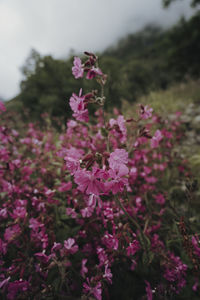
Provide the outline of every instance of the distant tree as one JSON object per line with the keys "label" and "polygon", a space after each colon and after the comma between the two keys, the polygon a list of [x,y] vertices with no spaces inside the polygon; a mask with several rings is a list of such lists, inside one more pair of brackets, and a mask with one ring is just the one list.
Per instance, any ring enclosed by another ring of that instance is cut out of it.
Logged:
{"label": "distant tree", "polygon": [[77,89],[77,82],[73,78],[71,73],[72,61],[70,60],[60,60],[52,58],[52,56],[46,56],[42,57],[36,50],[32,50],[23,67],[22,66],[22,70],[24,77],[23,81],[21,83],[21,92],[19,97],[23,104],[25,108],[29,109],[33,118],[39,118],[42,113],[47,112],[52,116],[63,116],[68,117],[71,113],[71,112],[67,103],[73,91]]}
{"label": "distant tree", "polygon": [[[177,1],[175,0],[163,0],[163,3],[164,7],[168,7],[172,2]],[[195,7],[200,4],[200,0],[191,0],[191,6],[194,7]]]}

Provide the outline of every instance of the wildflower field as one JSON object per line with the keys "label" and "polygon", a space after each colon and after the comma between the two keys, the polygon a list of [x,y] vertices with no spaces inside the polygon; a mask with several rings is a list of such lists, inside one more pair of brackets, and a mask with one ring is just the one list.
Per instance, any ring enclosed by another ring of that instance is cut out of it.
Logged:
{"label": "wildflower field", "polygon": [[112,117],[105,112],[104,105],[107,100],[104,93],[107,77],[98,65],[98,59],[94,54],[85,52],[85,62],[75,56],[72,72],[76,80],[85,76],[89,80],[95,81],[99,86],[98,90],[75,92],[65,103],[71,107],[73,119],[67,121],[66,127],[58,131],[52,126],[48,116],[44,114],[42,123],[23,123],[19,116],[7,111],[4,104],[0,102],[0,268],[0,299],[16,300],[91,299],[104,300],[200,299],[199,283],[200,273],[200,259],[198,199],[198,184],[187,157],[182,155],[180,146],[185,136],[185,124],[180,111],[175,112],[170,118],[161,116],[147,104],[138,104],[133,112],[128,112],[129,117],[122,115],[118,109],[114,109]]}

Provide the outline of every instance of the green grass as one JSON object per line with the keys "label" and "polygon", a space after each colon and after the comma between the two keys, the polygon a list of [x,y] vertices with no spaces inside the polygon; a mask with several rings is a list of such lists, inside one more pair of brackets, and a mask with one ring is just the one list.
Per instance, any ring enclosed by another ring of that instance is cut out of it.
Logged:
{"label": "green grass", "polygon": [[149,94],[138,99],[134,105],[131,105],[124,101],[122,111],[128,116],[136,110],[139,103],[143,104],[147,104],[153,108],[155,113],[163,116],[167,116],[169,114],[175,113],[176,111],[180,111],[184,113],[187,107],[191,103],[193,103],[200,106],[200,80],[196,81],[189,81],[186,83],[177,84],[164,91],[154,91]]}

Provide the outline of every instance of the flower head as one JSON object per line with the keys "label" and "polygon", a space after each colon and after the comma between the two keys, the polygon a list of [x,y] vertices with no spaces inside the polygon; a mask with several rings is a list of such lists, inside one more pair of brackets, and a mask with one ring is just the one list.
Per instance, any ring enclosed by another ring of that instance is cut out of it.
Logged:
{"label": "flower head", "polygon": [[84,73],[84,68],[83,70],[81,59],[78,57],[74,57],[74,66],[72,68],[72,72],[74,76],[76,79],[81,78],[82,78]]}

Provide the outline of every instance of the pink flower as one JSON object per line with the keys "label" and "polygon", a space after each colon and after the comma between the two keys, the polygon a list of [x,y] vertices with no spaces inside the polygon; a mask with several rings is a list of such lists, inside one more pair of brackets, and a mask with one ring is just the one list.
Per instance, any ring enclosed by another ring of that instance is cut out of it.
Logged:
{"label": "pink flower", "polygon": [[53,252],[61,249],[62,247],[61,243],[57,243],[55,241],[51,249],[51,252]]}
{"label": "pink flower", "polygon": [[113,276],[109,267],[108,268],[108,264],[106,264],[105,268],[105,272],[103,276],[103,278],[106,278],[109,283],[112,284],[112,278]]}
{"label": "pink flower", "polygon": [[67,251],[68,253],[73,254],[78,251],[78,245],[75,244],[75,239],[71,238],[68,238],[68,239],[64,241],[64,247]]}
{"label": "pink flower", "polygon": [[127,252],[127,254],[128,256],[133,255],[140,249],[140,245],[138,241],[136,240],[135,240],[131,243],[130,243],[126,250]]}
{"label": "pink flower", "polygon": [[64,159],[66,162],[67,167],[69,171],[73,174],[77,171],[80,165],[80,159],[83,155],[84,154],[83,150],[74,148],[75,147],[70,147],[70,148],[66,150],[66,157],[65,155]]}
{"label": "pink flower", "polygon": [[152,300],[153,299],[152,290],[149,282],[145,280],[146,286],[145,290],[146,289],[147,296],[147,300]]}
{"label": "pink flower", "polygon": [[124,143],[126,141],[127,135],[127,129],[125,124],[126,122],[123,116],[121,115],[119,115],[117,119],[118,120],[112,119],[110,119],[109,124],[111,127],[112,129],[114,126],[114,130],[111,131],[113,131],[115,136],[119,138],[121,143]]}
{"label": "pink flower", "polygon": [[[90,282],[88,277],[87,279],[87,283],[83,283],[84,291],[86,293],[93,294],[94,296],[97,300],[101,300],[102,298],[101,294],[102,294],[101,282],[98,282],[96,286],[92,287]],[[93,279],[94,278],[91,278],[91,283]]]}
{"label": "pink flower", "polygon": [[102,71],[98,68],[95,68],[93,65],[92,67],[88,72],[86,76],[87,79],[92,79],[98,75],[102,76],[103,75]]}
{"label": "pink flower", "polygon": [[70,99],[70,106],[74,113],[73,112],[73,117],[80,121],[87,122],[89,121],[88,111],[85,107],[85,102],[84,104],[85,96],[81,96],[82,92],[82,89],[81,89],[78,96],[74,93],[73,93],[71,98]]}
{"label": "pink flower", "polygon": [[153,109],[151,108],[147,105],[146,106],[140,105],[140,117],[145,120],[151,117],[152,117],[152,115]]}
{"label": "pink flower", "polygon": [[82,265],[81,272],[80,273],[83,278],[88,271],[88,268],[86,267],[87,259],[83,259],[82,261]]}
{"label": "pink flower", "polygon": [[74,66],[72,68],[72,72],[74,76],[76,79],[81,78],[82,78],[84,73],[84,68],[83,70],[81,59],[78,57],[74,57]]}
{"label": "pink flower", "polygon": [[7,228],[6,229],[4,235],[4,239],[9,242],[14,239],[15,239],[15,238],[21,231],[20,227],[17,223],[16,225],[11,226]]}
{"label": "pink flower", "polygon": [[44,227],[44,224],[39,222],[38,220],[34,218],[30,218],[29,221],[29,228],[32,228],[34,232],[35,231],[36,231],[40,230],[38,229]]}
{"label": "pink flower", "polygon": [[128,153],[123,149],[116,149],[115,151],[110,154],[110,158],[108,159],[110,168],[114,170],[119,170],[120,167],[125,166],[128,162]]}
{"label": "pink flower", "polygon": [[100,247],[97,247],[97,251],[99,262],[99,266],[101,266],[105,264],[108,264],[108,258],[106,253],[104,249]]}
{"label": "pink flower", "polygon": [[112,178],[111,180],[106,182],[105,185],[106,191],[112,191],[113,194],[115,194],[123,191],[125,184],[127,187],[128,183],[128,179],[123,176],[125,176],[127,175],[129,171],[127,167],[123,164],[119,166],[118,170],[116,170],[110,169],[108,173],[110,178]]}
{"label": "pink flower", "polygon": [[71,218],[75,219],[77,217],[77,213],[76,213],[74,208],[72,208],[68,207],[67,209],[66,207],[66,214],[70,216],[71,216]]}
{"label": "pink flower", "polygon": [[81,209],[81,214],[83,218],[89,218],[92,214],[94,210],[94,208],[89,207],[85,207],[87,208]]}
{"label": "pink flower", "polygon": [[104,191],[104,183],[100,180],[104,178],[104,171],[96,168],[93,168],[92,171],[93,172],[82,169],[75,172],[74,179],[75,183],[78,185],[78,189],[82,192],[87,194],[88,195],[92,194],[97,195]]}
{"label": "pink flower", "polygon": [[7,286],[7,285],[11,277],[9,275],[9,277],[5,279],[2,281],[0,281],[0,290],[3,286]]}
{"label": "pink flower", "polygon": [[160,193],[154,196],[154,197],[156,201],[156,203],[161,204],[159,205],[163,205],[165,203],[165,199],[163,195]]}
{"label": "pink flower", "polygon": [[70,181],[68,182],[64,183],[66,182],[62,182],[60,188],[59,186],[58,191],[63,192],[64,192],[68,191],[72,189],[72,182]]}
{"label": "pink flower", "polygon": [[104,243],[108,248],[116,250],[118,249],[118,243],[119,243],[117,238],[110,234],[106,233],[103,238],[104,239],[102,239]]}
{"label": "pink flower", "polygon": [[51,257],[52,256],[47,256],[46,254],[42,252],[39,252],[34,254],[42,263],[47,264],[49,261]]}
{"label": "pink flower", "polygon": [[23,207],[17,206],[19,207],[16,207],[11,215],[13,216],[11,217],[15,219],[19,218],[24,219],[26,217],[27,213],[25,208]]}
{"label": "pink flower", "polygon": [[12,300],[16,299],[16,297],[17,293],[21,292],[23,293],[28,290],[29,286],[29,283],[26,281],[18,280],[20,281],[16,281],[8,283],[8,289],[7,287],[8,292],[7,297],[8,300]]}
{"label": "pink flower", "polygon": [[154,135],[151,140],[151,148],[157,148],[159,146],[159,142],[162,140],[163,136],[160,130],[156,130],[155,134]]}
{"label": "pink flower", "polygon": [[0,219],[3,218],[1,219],[6,218],[7,218],[8,214],[7,213],[7,208],[2,208],[4,209],[0,209]]}

